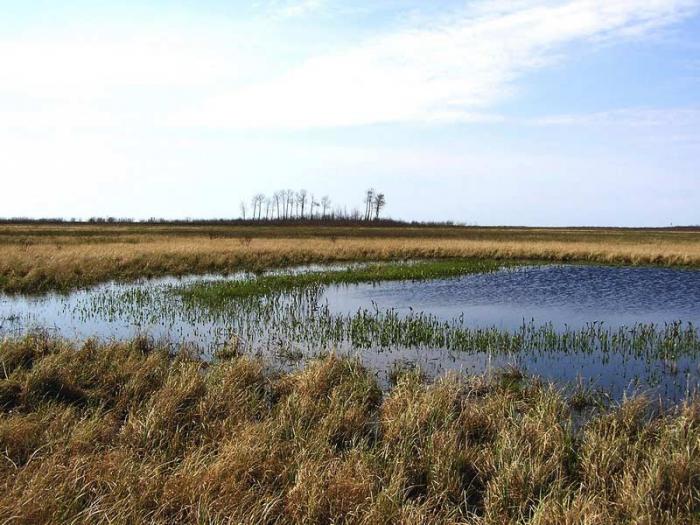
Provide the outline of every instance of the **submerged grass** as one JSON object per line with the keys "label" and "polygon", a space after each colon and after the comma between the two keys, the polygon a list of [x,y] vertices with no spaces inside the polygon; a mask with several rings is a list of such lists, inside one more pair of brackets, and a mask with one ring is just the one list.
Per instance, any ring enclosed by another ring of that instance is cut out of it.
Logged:
{"label": "submerged grass", "polygon": [[[697,389],[699,372],[696,361],[700,353],[700,334],[695,324],[689,322],[639,323],[619,327],[593,322],[577,327],[523,321],[519,327],[511,329],[472,326],[467,316],[445,319],[429,313],[372,307],[348,312],[335,312],[326,299],[324,282],[392,275],[404,279],[408,274],[390,265],[390,273],[374,267],[358,275],[343,271],[261,277],[252,281],[205,281],[192,287],[168,286],[143,288],[137,285],[115,290],[110,287],[77,303],[70,313],[82,323],[106,322],[138,327],[194,342],[211,353],[233,339],[245,353],[268,356],[283,364],[295,366],[320,352],[362,353],[363,362],[390,380],[392,363],[408,355],[431,363],[435,371],[466,366],[480,369],[489,368],[492,358],[499,363],[514,362],[527,369],[532,366],[551,380],[573,380],[576,373],[609,389],[619,399],[624,393],[646,388],[654,389],[670,400],[679,400]],[[428,268],[458,272],[466,267],[426,263]],[[421,263],[407,268],[416,278],[425,268]],[[551,367],[543,371],[541,363],[551,361]]]}
{"label": "submerged grass", "polygon": [[383,281],[423,280],[454,277],[469,274],[491,272],[496,271],[506,266],[514,266],[516,263],[505,263],[501,261],[472,259],[462,260],[457,259],[398,263],[373,264],[351,267],[343,270],[327,271],[319,271],[291,274],[287,273],[263,275],[250,279],[207,282],[200,282],[183,288],[179,291],[185,299],[206,303],[211,305],[232,299],[289,292],[314,286],[337,284],[377,283]]}
{"label": "submerged grass", "polygon": [[[166,320],[169,311],[190,324],[214,320],[230,328],[239,339],[253,346],[273,341],[287,345],[300,344],[308,349],[348,347],[354,349],[374,349],[425,348],[495,355],[599,354],[604,361],[611,354],[653,362],[700,355],[700,334],[693,324],[679,321],[662,324],[643,323],[613,328],[596,321],[577,328],[566,327],[557,329],[551,324],[523,323],[516,331],[493,327],[471,327],[463,315],[447,321],[429,313],[361,308],[353,313],[334,313],[323,297],[324,285],[387,280],[427,279],[498,270],[502,265],[495,261],[434,261],[405,265],[376,265],[344,271],[272,275],[237,281],[202,282],[173,290],[182,298],[182,302],[168,301],[168,292],[153,302],[153,310]],[[148,311],[152,296],[133,298],[117,295],[103,305],[117,313],[134,301],[138,306],[133,323],[143,322],[137,315]]]}
{"label": "submerged grass", "polygon": [[700,267],[700,230],[553,229],[539,228],[404,227],[236,226],[207,227],[147,225],[121,226],[99,225],[0,225],[0,291],[37,293],[55,290],[65,291],[110,280],[130,280],[134,278],[198,273],[250,271],[315,263],[450,258],[514,260],[529,259],[565,262],[570,261]]}
{"label": "submerged grass", "polygon": [[330,356],[294,373],[272,373],[265,363],[229,352],[227,358],[205,363],[185,349],[173,354],[145,339],[118,344],[88,342],[79,347],[43,335],[0,342],[0,522],[23,523],[472,523],[476,524],[643,523],[696,523],[700,517],[700,401],[694,399],[667,411],[654,410],[643,398],[628,399],[618,406],[597,406],[583,424],[575,424],[576,406],[551,386],[506,371],[502,376],[448,376],[430,385],[414,369],[397,373],[394,387],[383,396],[373,376],[355,361]]}

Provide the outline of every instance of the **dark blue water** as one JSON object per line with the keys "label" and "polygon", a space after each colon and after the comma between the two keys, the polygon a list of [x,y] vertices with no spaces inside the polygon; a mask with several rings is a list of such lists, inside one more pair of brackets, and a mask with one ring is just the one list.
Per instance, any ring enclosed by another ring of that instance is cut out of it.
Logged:
{"label": "dark blue water", "polygon": [[[365,308],[429,313],[446,320],[463,317],[465,327],[496,327],[506,330],[516,330],[526,321],[537,325],[551,323],[560,329],[582,327],[589,323],[601,322],[612,329],[642,323],[690,322],[700,327],[700,271],[677,269],[612,267],[572,265],[554,265],[504,270],[492,273],[421,282],[399,282],[327,287],[320,299],[334,312],[351,314]],[[72,339],[99,338],[124,340],[145,333],[159,339],[191,342],[209,349],[230,339],[230,320],[189,315],[169,290],[186,283],[223,278],[214,276],[168,278],[124,284],[109,283],[63,296],[52,294],[36,298],[0,295],[0,334],[19,335],[38,328],[48,329],[58,335]],[[683,357],[670,362],[649,360],[616,354],[543,352],[504,356],[485,353],[453,352],[438,348],[355,349],[346,346],[331,349],[356,355],[383,380],[396,365],[418,365],[431,377],[450,371],[478,373],[514,364],[527,372],[564,385],[580,381],[605,390],[617,398],[638,391],[652,392],[670,400],[679,400],[700,387],[700,363],[697,358]],[[125,292],[138,292],[156,299],[141,303],[132,301],[123,309],[119,304]],[[249,348],[253,352],[284,361],[278,350],[268,344],[265,348]],[[321,349],[305,347],[299,365]]]}
{"label": "dark blue water", "polygon": [[463,314],[466,325],[484,327],[495,326],[506,329],[515,329],[525,321],[533,320],[538,324],[551,322],[556,326],[580,327],[596,320],[612,327],[627,326],[637,323],[661,323],[681,320],[700,325],[700,271],[662,268],[633,268],[573,265],[528,267],[485,274],[469,275],[452,279],[417,282],[388,282],[377,285],[335,286],[326,291],[325,298],[334,311],[351,313],[374,303],[380,310],[392,308],[407,312],[411,310],[429,312],[448,320]]}

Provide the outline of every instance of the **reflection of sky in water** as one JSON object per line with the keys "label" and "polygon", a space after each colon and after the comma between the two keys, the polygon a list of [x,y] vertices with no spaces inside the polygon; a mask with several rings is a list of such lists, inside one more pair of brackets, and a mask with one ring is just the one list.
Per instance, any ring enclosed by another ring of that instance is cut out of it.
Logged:
{"label": "reflection of sky in water", "polygon": [[[661,323],[679,320],[700,326],[700,271],[654,268],[628,268],[593,266],[544,266],[473,275],[452,279],[421,282],[398,282],[328,287],[322,297],[333,312],[351,314],[362,308],[396,309],[400,312],[426,312],[448,320],[464,314],[464,326],[515,329],[532,318],[537,325],[551,322],[557,327],[580,327],[592,321],[602,321],[611,328],[638,323]],[[482,353],[472,354],[435,349],[355,350],[343,346],[337,350],[357,355],[385,381],[387,372],[397,363],[415,363],[431,375],[439,375],[449,370],[478,373],[512,363],[545,378],[568,382],[582,379],[609,390],[618,398],[624,391],[634,391],[639,381],[642,389],[652,386],[665,397],[677,398],[697,386],[700,373],[697,359],[683,358],[672,365],[617,355],[541,353],[537,355],[493,356]],[[169,315],[139,320],[134,315],[75,314],[88,303],[111,292],[161,290],[188,282],[222,277],[167,278],[128,284],[107,284],[64,296],[52,294],[37,298],[0,296],[0,325],[5,333],[19,333],[35,327],[48,328],[67,338],[80,339],[96,336],[105,339],[128,339],[141,332],[157,338],[193,342],[203,346],[223,343],[231,337],[226,323],[203,316],[197,319],[185,316],[176,299],[169,298]],[[277,357],[275,347],[258,350],[264,355]]]}
{"label": "reflection of sky in water", "polygon": [[700,271],[657,268],[628,268],[593,266],[542,266],[485,274],[469,275],[453,279],[419,282],[391,282],[373,285],[330,287],[324,295],[334,312],[353,312],[374,302],[380,310],[394,308],[400,311],[414,310],[428,312],[449,320],[463,314],[466,325],[513,329],[532,319],[538,324],[550,322],[557,326],[579,327],[593,321],[603,321],[606,325],[614,327],[639,323],[659,323],[681,320],[700,324]]}

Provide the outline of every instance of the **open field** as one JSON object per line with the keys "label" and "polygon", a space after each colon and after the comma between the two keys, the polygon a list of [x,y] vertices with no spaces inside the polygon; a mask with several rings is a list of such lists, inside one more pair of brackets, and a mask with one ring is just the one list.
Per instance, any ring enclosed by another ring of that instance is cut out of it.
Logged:
{"label": "open field", "polygon": [[299,225],[280,226],[254,225],[160,225],[156,224],[88,225],[0,224],[0,290],[11,292],[40,292],[52,290],[67,290],[112,279],[123,280],[150,276],[252,270],[320,262],[387,260],[414,258],[485,258],[507,260],[525,259],[700,267],[700,231],[693,229],[672,229],[668,230],[500,228],[397,226],[392,227]]}
{"label": "open field", "polygon": [[[512,366],[480,375],[441,373],[434,381],[399,359],[383,375],[356,359],[337,357],[337,348],[428,351],[440,349],[461,354],[488,354],[488,359],[531,354],[539,359],[562,355],[565,368],[598,354],[622,371],[626,362],[648,366],[651,379],[665,372],[689,388],[699,347],[697,329],[681,322],[610,329],[598,323],[574,330],[524,324],[520,331],[475,328],[418,311],[405,314],[372,306],[350,314],[337,314],[316,301],[324,287],[376,281],[439,279],[489,272],[525,261],[559,261],[700,267],[700,232],[691,230],[549,229],[384,226],[0,225],[0,287],[9,292],[65,291],[113,279],[257,270],[315,263],[427,259],[418,263],[359,266],[344,270],[326,268],[298,275],[270,274],[239,281],[211,279],[151,289],[107,287],[104,293],[60,311],[67,315],[117,319],[126,327],[161,326],[171,338],[159,344],[144,336],[117,342],[71,342],[33,333],[0,339],[0,523],[414,523],[535,524],[696,523],[700,520],[700,402],[687,387],[679,403],[656,403],[639,396],[614,404],[609,396],[574,382],[557,386],[526,377]],[[211,330],[218,319],[235,334],[207,361],[182,342],[182,327]],[[255,347],[273,349],[255,359]]]}
{"label": "open field", "polygon": [[415,371],[397,374],[393,388],[383,395],[372,375],[353,361],[329,357],[295,373],[273,373],[265,363],[224,351],[210,364],[185,351],[173,356],[143,338],[122,344],[101,345],[90,341],[80,348],[41,335],[0,342],[0,523],[146,523],[330,523],[591,523],[696,523],[700,515],[700,404],[696,399],[661,414],[640,397],[610,408],[583,390],[568,396],[510,370],[487,377],[447,377],[428,385]]}

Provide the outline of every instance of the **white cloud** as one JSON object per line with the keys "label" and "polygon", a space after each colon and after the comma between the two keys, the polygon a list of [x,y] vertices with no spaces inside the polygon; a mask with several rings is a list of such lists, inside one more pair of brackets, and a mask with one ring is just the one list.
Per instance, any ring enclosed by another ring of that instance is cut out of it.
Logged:
{"label": "white cloud", "polygon": [[138,23],[130,27],[118,22],[87,28],[80,24],[67,28],[32,27],[18,36],[0,36],[0,123],[5,127],[117,127],[129,122],[162,121],[167,110],[200,100],[221,86],[233,86],[256,77],[266,66],[256,53],[260,48],[243,32],[206,20],[208,27],[201,21],[190,23]]}
{"label": "white cloud", "polygon": [[291,18],[303,16],[317,11],[326,5],[326,0],[292,0],[294,1],[275,2],[271,10],[272,16],[280,18]]}
{"label": "white cloud", "polygon": [[600,112],[556,115],[537,118],[527,122],[539,126],[581,126],[654,128],[665,127],[684,128],[688,127],[696,129],[700,128],[700,108],[691,108],[670,108],[666,109],[652,108],[629,108]]}
{"label": "white cloud", "polygon": [[181,113],[174,121],[179,124],[239,128],[296,128],[346,126],[393,122],[424,122],[473,120],[478,112],[507,96],[514,88],[514,80],[524,72],[551,63],[565,45],[578,42],[608,40],[641,36],[691,14],[699,6],[696,0],[570,0],[565,2],[519,1],[503,7],[504,3],[483,3],[448,21],[443,19],[383,35],[344,51],[314,56],[272,81],[250,85],[213,97],[196,109]]}
{"label": "white cloud", "polygon": [[[277,25],[259,21],[242,31],[240,21],[203,19],[145,24],[92,26],[90,30],[44,32],[42,27],[17,36],[0,38],[0,120],[5,127],[119,127],[148,124],[181,127],[216,127],[236,129],[312,128],[410,122],[494,121],[500,118],[490,114],[492,106],[516,90],[519,75],[560,59],[567,44],[641,36],[689,15],[698,7],[698,0],[516,0],[512,2],[477,2],[460,11],[430,8],[430,14],[411,18],[410,26],[381,32],[360,43],[344,43],[341,35],[334,41],[319,42],[319,48],[337,51],[305,52],[305,58],[287,56],[284,39],[273,32]],[[326,5],[326,0],[279,0],[272,8],[288,17],[339,7]]]}
{"label": "white cloud", "polygon": [[110,91],[138,86],[174,87],[181,88],[200,86],[226,74],[230,62],[214,49],[186,39],[153,35],[116,38],[83,38],[77,37],[11,40],[0,43],[0,89],[47,98],[63,97],[69,89],[80,97],[105,95],[105,90]]}
{"label": "white cloud", "polygon": [[614,137],[618,145],[621,140],[638,144],[640,148],[653,145],[674,146],[683,146],[695,149],[700,145],[700,107],[672,107],[670,108],[627,108],[601,112],[554,115],[512,122],[532,126],[554,128],[560,128],[569,132],[576,130],[592,133],[599,138],[603,136]]}

